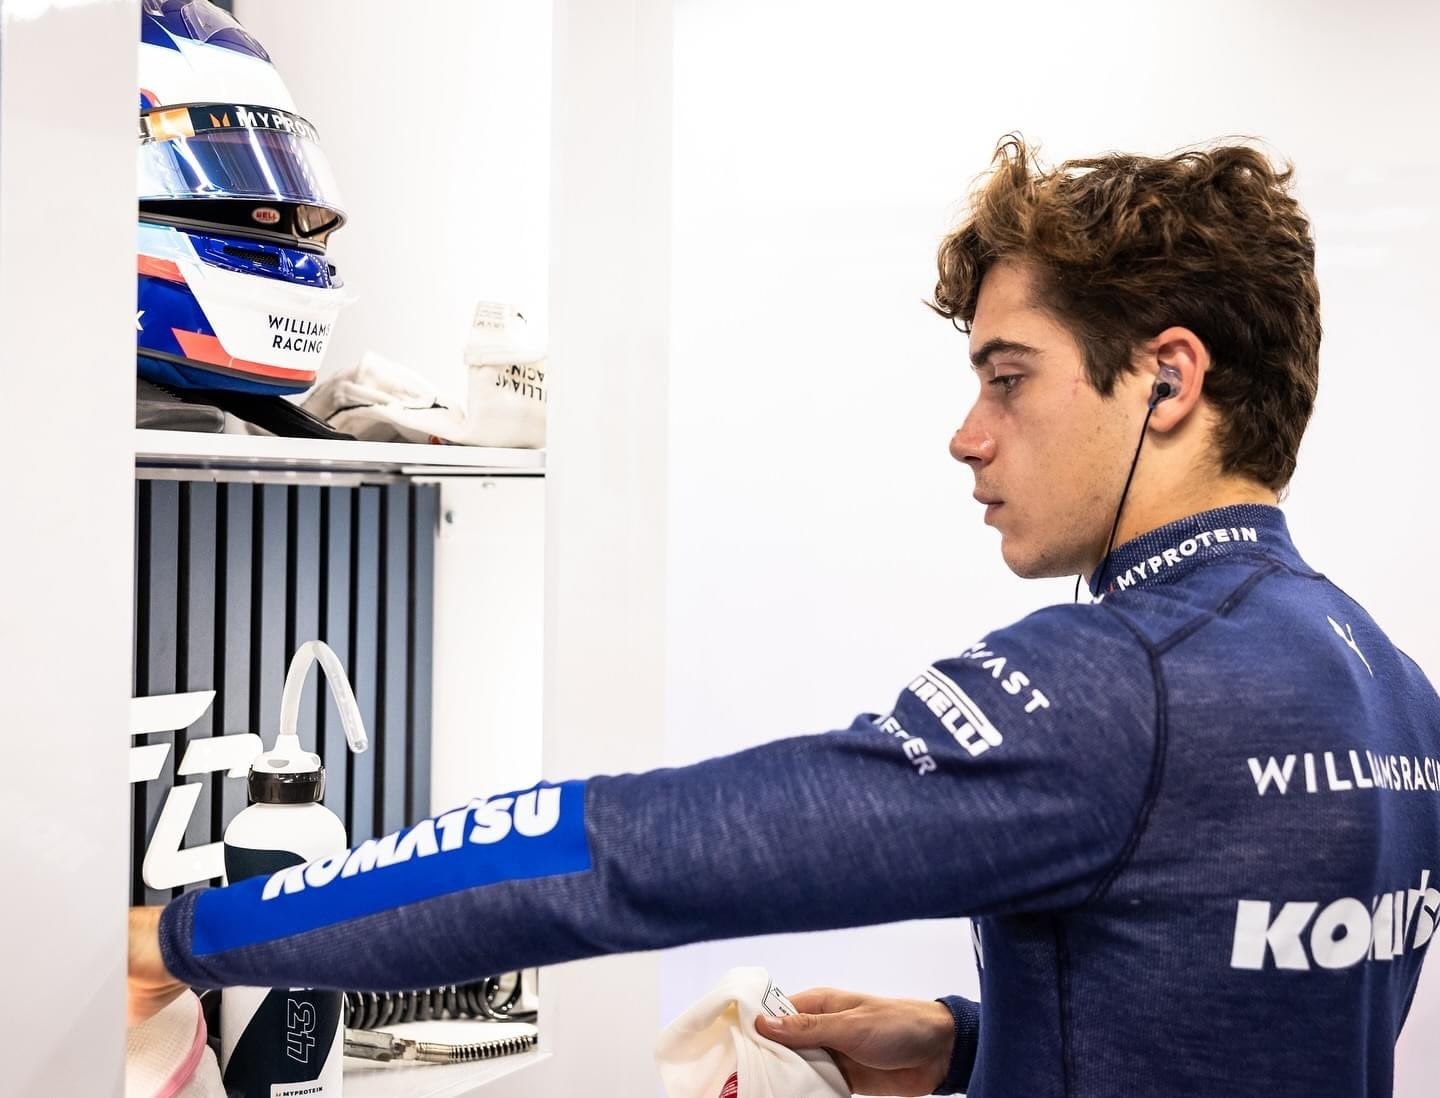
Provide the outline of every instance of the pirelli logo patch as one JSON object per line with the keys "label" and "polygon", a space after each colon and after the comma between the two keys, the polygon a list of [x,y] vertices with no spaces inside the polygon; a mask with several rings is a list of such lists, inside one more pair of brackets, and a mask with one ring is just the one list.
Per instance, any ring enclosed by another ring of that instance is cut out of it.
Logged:
{"label": "pirelli logo patch", "polygon": [[947,675],[932,666],[925,670],[909,684],[908,690],[927,706],[957,743],[974,757],[1003,743],[1003,737],[979,706]]}

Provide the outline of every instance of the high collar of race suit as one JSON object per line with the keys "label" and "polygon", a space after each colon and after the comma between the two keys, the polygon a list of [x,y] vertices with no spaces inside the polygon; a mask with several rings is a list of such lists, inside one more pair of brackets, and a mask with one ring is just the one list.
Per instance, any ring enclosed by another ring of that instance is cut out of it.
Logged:
{"label": "high collar of race suit", "polygon": [[1157,528],[1115,548],[1089,579],[1090,593],[1097,598],[1124,590],[1173,581],[1199,565],[1240,552],[1259,552],[1299,562],[1282,512],[1278,507],[1261,504],[1238,504],[1201,512]]}

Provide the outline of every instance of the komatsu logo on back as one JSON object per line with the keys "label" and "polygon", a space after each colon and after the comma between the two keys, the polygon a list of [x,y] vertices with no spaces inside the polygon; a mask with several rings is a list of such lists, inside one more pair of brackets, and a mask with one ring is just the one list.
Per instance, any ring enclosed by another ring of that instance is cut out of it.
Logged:
{"label": "komatsu logo on back", "polygon": [[366,841],[353,849],[303,865],[289,867],[272,875],[263,886],[262,901],[325,886],[337,878],[349,878],[381,868],[459,850],[467,843],[485,846],[498,843],[513,834],[526,838],[537,838],[553,831],[561,820],[561,788],[545,787],[514,796],[503,796],[466,806],[420,822],[410,829]]}
{"label": "komatsu logo on back", "polygon": [[1281,904],[1278,911],[1269,900],[1238,900],[1232,949],[1231,968],[1260,971],[1271,961],[1276,969],[1309,970],[1313,964],[1322,968],[1345,969],[1366,960],[1389,961],[1428,945],[1440,917],[1440,891],[1429,886],[1430,870],[1423,871],[1418,887],[1382,893],[1368,900],[1349,897],[1337,899],[1322,907],[1317,901],[1292,901]]}

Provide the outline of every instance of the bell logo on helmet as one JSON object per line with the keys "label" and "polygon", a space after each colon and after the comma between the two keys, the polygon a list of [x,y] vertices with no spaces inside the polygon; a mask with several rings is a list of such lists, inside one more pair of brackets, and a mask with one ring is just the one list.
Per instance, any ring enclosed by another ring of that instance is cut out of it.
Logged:
{"label": "bell logo on helmet", "polygon": [[251,216],[256,223],[267,225],[275,225],[281,220],[281,213],[273,207],[263,206],[252,209]]}

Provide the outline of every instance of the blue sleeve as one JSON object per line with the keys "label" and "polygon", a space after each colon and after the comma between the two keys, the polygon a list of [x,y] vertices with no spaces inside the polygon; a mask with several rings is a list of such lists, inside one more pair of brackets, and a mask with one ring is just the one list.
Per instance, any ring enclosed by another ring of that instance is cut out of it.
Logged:
{"label": "blue sleeve", "polygon": [[980,1004],[959,996],[946,996],[937,1000],[949,1010],[954,1024],[955,1040],[948,1069],[944,1078],[932,1093],[937,1095],[964,1094],[968,1089],[978,1049],[979,1031],[981,1012]]}
{"label": "blue sleeve", "polygon": [[455,809],[344,854],[175,900],[161,918],[161,947],[171,972],[195,986],[256,985],[386,990],[445,984],[529,966],[728,937],[845,927],[902,920],[1045,910],[1078,904],[1093,894],[1119,860],[1138,818],[1152,766],[1156,697],[1147,651],[1113,617],[1093,607],[1059,607],[1041,612],[917,673],[887,715],[862,714],[847,729],[780,740],[695,765],[539,787]]}

